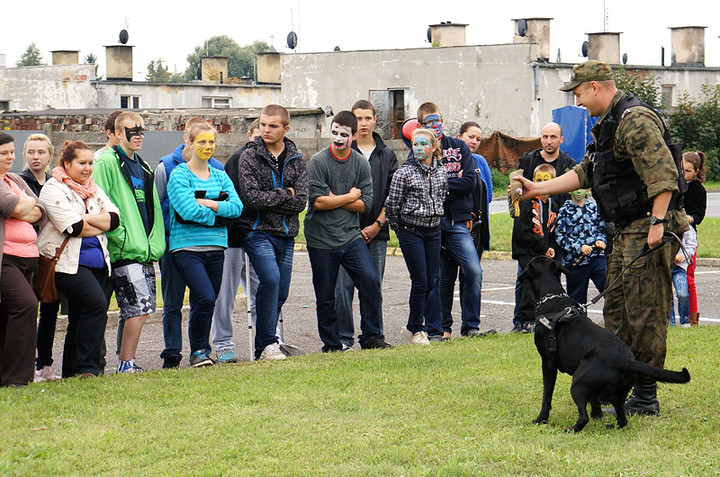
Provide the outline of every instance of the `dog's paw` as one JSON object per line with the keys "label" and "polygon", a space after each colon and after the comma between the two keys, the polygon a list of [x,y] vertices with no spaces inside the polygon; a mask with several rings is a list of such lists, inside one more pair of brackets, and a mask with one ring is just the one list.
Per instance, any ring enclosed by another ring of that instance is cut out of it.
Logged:
{"label": "dog's paw", "polygon": [[535,424],[547,424],[548,422],[547,418],[543,419],[539,418],[536,419],[532,421]]}

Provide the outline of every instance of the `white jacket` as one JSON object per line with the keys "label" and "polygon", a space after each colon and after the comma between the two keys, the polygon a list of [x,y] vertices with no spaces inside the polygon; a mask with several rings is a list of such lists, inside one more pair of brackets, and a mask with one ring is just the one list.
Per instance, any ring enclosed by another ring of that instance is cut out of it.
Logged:
{"label": "white jacket", "polygon": [[[81,220],[81,214],[86,213],[86,205],[84,200],[67,185],[52,178],[46,182],[41,191],[40,200],[46,209],[49,221],[41,228],[38,239],[38,245],[41,255],[51,259],[55,254],[74,224]],[[71,237],[61,255],[56,265],[56,271],[62,273],[77,274],[82,237]],[[99,187],[97,193],[87,199],[87,214],[98,214],[102,212],[116,212],[119,216],[119,210]],[[111,267],[109,255],[107,249],[107,239],[103,233],[97,236],[103,252],[109,276]]]}

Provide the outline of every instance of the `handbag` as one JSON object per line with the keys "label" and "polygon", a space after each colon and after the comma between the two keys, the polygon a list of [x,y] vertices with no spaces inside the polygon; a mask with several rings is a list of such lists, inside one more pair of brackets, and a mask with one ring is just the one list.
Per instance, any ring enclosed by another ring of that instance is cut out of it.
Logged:
{"label": "handbag", "polygon": [[53,258],[47,258],[41,255],[33,277],[33,289],[38,300],[42,303],[54,303],[58,301],[58,292],[55,283],[55,268],[61,254],[71,237],[68,235],[64,240]]}

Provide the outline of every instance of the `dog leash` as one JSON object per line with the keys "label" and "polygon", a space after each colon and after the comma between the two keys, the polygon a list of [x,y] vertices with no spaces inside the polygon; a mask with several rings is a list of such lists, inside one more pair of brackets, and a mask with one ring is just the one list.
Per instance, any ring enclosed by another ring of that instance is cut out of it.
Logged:
{"label": "dog leash", "polygon": [[671,231],[664,231],[663,236],[662,243],[655,247],[651,248],[646,244],[640,252],[622,269],[620,273],[610,285],[602,292],[581,307],[585,310],[590,306],[595,304],[606,295],[606,293],[616,286],[618,281],[622,276],[637,260],[658,250],[664,246],[666,242],[670,242],[674,240],[678,242],[683,254],[688,262],[692,264],[692,260],[679,237]]}

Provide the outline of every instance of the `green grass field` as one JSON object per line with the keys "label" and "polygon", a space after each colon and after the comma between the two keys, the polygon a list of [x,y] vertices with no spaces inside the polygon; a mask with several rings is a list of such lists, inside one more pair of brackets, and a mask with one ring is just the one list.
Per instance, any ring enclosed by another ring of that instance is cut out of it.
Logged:
{"label": "green grass field", "polygon": [[532,425],[540,406],[542,383],[540,363],[531,335],[497,335],[479,339],[459,339],[426,347],[401,346],[394,349],[296,357],[283,362],[248,363],[193,370],[186,369],[29,385],[21,389],[0,388],[0,426],[4,443],[0,447],[0,475],[240,475],[476,476],[480,475],[627,476],[719,475],[720,467],[716,438],[720,433],[720,409],[717,404],[720,367],[716,350],[720,335],[720,327],[671,328],[667,366],[675,370],[687,366],[693,378],[687,385],[660,385],[661,417],[632,417],[626,429],[613,429],[614,417],[591,422],[579,435],[565,433],[578,415],[569,393],[569,376],[559,375],[549,425]]}

